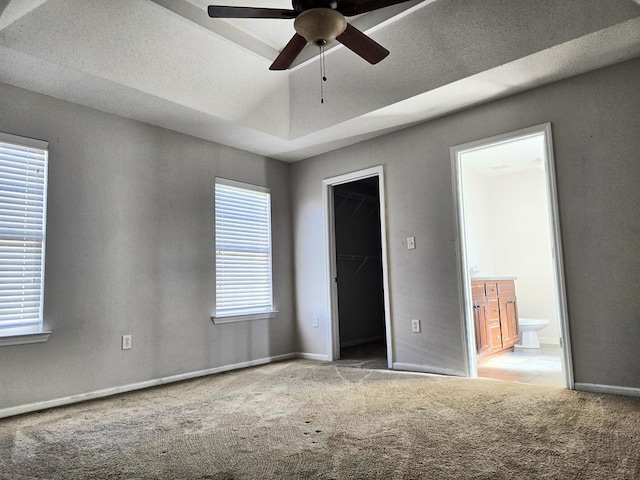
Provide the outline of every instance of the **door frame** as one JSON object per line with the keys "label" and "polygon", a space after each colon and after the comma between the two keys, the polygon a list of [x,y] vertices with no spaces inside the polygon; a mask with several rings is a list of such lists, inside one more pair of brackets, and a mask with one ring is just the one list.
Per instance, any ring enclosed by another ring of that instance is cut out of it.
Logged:
{"label": "door frame", "polygon": [[551,122],[455,146],[450,149],[452,165],[454,198],[456,208],[458,233],[460,300],[461,311],[464,312],[462,329],[465,343],[465,361],[468,377],[478,377],[475,332],[470,284],[470,275],[468,261],[463,197],[462,156],[464,152],[542,133],[545,143],[545,176],[551,236],[552,258],[557,310],[559,317],[560,340],[562,351],[562,365],[566,388],[574,390],[574,383],[565,281],[556,183],[555,178],[555,165],[553,151]]}
{"label": "door frame", "polygon": [[383,165],[377,166],[329,178],[323,180],[323,199],[325,223],[325,237],[327,257],[327,296],[329,303],[327,310],[330,316],[328,326],[327,348],[329,361],[340,359],[339,317],[338,308],[338,296],[336,279],[337,275],[335,234],[335,220],[333,187],[343,184],[373,177],[378,177],[379,197],[379,207],[381,243],[381,253],[384,296],[385,330],[388,368],[393,368],[393,349],[388,272],[387,232],[386,217],[386,204],[384,174]]}

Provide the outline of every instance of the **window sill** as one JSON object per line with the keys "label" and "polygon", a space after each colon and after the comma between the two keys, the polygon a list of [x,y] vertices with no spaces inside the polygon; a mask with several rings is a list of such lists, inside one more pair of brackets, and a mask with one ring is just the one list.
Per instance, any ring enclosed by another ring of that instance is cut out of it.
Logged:
{"label": "window sill", "polygon": [[52,332],[50,330],[45,332],[33,333],[27,334],[4,336],[0,336],[0,346],[5,346],[20,345],[36,343],[43,343],[47,341]]}
{"label": "window sill", "polygon": [[210,317],[214,324],[219,324],[240,322],[247,321],[267,319],[271,319],[276,317],[278,311],[271,311],[267,312],[263,312],[239,315],[217,316]]}

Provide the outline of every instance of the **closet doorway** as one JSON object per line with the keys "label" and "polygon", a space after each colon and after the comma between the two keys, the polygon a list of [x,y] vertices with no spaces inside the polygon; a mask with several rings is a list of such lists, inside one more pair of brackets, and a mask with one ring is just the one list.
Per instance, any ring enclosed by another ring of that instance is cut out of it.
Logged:
{"label": "closet doorway", "polygon": [[384,219],[382,166],[371,169],[325,180],[325,198],[330,266],[329,277],[330,281],[331,316],[329,346],[331,361],[340,359],[353,365],[365,368],[392,368],[392,363],[386,273],[386,244]]}

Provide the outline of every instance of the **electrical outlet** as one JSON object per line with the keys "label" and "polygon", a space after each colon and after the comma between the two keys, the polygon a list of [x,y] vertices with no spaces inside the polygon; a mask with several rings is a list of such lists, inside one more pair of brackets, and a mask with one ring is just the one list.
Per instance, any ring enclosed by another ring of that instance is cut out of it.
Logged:
{"label": "electrical outlet", "polygon": [[132,340],[132,336],[130,335],[122,335],[122,350],[132,349],[131,348]]}
{"label": "electrical outlet", "polygon": [[420,319],[413,319],[412,322],[412,332],[415,333],[420,333],[421,329]]}
{"label": "electrical outlet", "polygon": [[313,316],[312,321],[312,326],[315,328],[319,327],[318,326],[318,316]]}
{"label": "electrical outlet", "polygon": [[416,248],[415,241],[415,236],[409,236],[411,237],[407,237],[407,249],[414,249]]}

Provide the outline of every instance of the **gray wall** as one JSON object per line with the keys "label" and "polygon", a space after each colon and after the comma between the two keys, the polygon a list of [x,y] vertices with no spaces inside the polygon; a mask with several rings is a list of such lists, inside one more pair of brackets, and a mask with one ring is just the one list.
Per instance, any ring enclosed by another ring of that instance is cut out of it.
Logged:
{"label": "gray wall", "polygon": [[[286,164],[0,84],[0,131],[50,140],[49,204],[45,296],[45,324],[54,332],[47,344],[0,347],[0,409],[298,351],[327,355],[327,278],[321,179],[379,164],[385,164],[392,329],[396,362],[417,369],[461,373],[464,367],[456,234],[449,150],[452,146],[533,125],[552,121],[575,372],[577,382],[639,388],[636,350],[640,340],[640,300],[636,292],[640,279],[640,221],[635,213],[640,202],[640,126],[638,86],[640,58],[401,131],[293,165]],[[275,297],[280,314],[276,319],[214,326],[209,319],[214,307],[213,184],[215,175],[272,187]],[[120,335],[133,334],[133,349],[120,351]],[[411,318],[422,319],[422,334],[411,333]],[[406,250],[405,237],[415,234],[417,249]],[[295,285],[291,259],[292,233],[295,238]],[[320,328],[312,328],[312,315],[320,316]]]}
{"label": "gray wall", "polygon": [[[295,239],[297,312],[302,351],[327,355],[327,279],[325,275],[326,250],[323,235],[322,179],[380,164],[385,165],[392,326],[395,362],[420,370],[463,372],[463,322],[459,304],[458,261],[450,147],[545,122],[552,122],[575,378],[577,382],[626,387],[640,387],[637,352],[640,341],[640,299],[637,292],[640,281],[640,217],[636,214],[640,199],[640,98],[639,94],[640,58],[550,85],[294,164],[292,170],[292,195]],[[422,319],[422,334],[411,333],[411,318]],[[416,250],[406,250],[405,237],[416,235]],[[321,328],[311,328],[312,314],[321,317]]]}
{"label": "gray wall", "polygon": [[[293,352],[296,344],[293,304],[292,240],[289,189],[289,165],[9,86],[0,83],[0,131],[50,141],[49,192],[44,312],[45,326],[54,332],[46,344],[0,347],[0,409]],[[214,177],[219,176],[271,187],[273,216],[274,294],[279,314],[276,319],[213,326],[210,318],[215,306],[213,204]],[[120,350],[120,335],[132,334],[132,350]]]}

